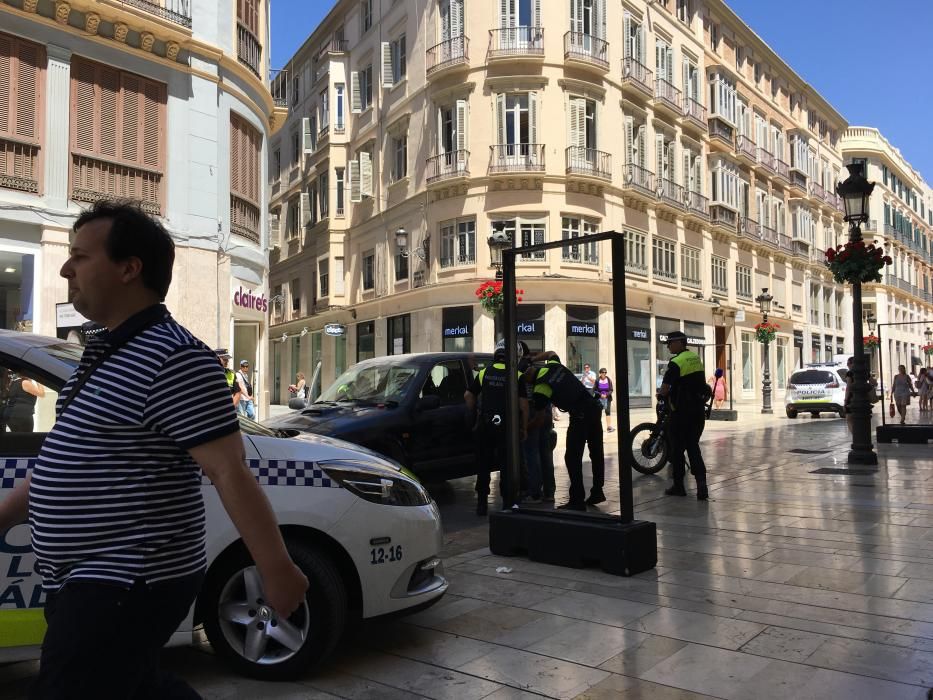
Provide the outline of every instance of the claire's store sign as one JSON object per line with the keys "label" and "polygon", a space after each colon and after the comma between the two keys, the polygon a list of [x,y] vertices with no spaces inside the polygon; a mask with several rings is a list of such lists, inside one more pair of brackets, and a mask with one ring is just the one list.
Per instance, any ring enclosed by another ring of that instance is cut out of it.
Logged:
{"label": "claire's store sign", "polygon": [[267,297],[263,294],[257,294],[252,291],[239,286],[233,295],[233,305],[238,308],[252,311],[262,313],[268,312],[269,304]]}

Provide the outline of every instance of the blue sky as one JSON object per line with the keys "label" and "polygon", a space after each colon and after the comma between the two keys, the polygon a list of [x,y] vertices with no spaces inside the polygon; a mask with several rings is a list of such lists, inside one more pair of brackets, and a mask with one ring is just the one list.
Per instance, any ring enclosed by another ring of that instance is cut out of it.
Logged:
{"label": "blue sky", "polygon": [[[933,0],[821,0],[728,0],[728,5],[782,57],[802,77],[817,89],[852,125],[876,126],[933,185],[933,139],[930,134],[933,118],[933,42],[929,36],[933,23]],[[282,67],[335,3],[330,0],[272,0],[272,67]]]}

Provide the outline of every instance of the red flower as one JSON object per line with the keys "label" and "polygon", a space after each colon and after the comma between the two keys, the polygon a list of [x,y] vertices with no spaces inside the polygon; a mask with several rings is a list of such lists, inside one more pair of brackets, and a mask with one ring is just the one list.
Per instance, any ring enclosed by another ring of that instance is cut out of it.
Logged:
{"label": "red flower", "polygon": [[891,265],[893,261],[892,260],[890,256],[885,256],[883,259],[884,264],[887,265]]}
{"label": "red flower", "polygon": [[827,259],[831,261],[836,257],[836,253],[835,249],[831,248],[830,248],[825,251],[825,255]]}

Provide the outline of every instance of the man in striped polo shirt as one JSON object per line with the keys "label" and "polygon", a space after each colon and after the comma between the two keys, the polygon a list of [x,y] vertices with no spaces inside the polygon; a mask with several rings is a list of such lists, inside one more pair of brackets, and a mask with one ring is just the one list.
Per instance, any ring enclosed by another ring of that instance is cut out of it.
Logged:
{"label": "man in striped polo shirt", "polygon": [[197,594],[206,565],[204,507],[200,491],[201,469],[210,479],[260,571],[267,602],[282,616],[288,616],[303,600],[309,582],[288,556],[271,506],[246,465],[243,443],[227,383],[213,351],[176,322],[162,304],[171,281],[175,247],[166,229],[135,206],[101,201],[76,219],[69,257],[60,272],[68,281],[70,299],[79,312],[108,329],[89,342],[78,368],[62,390],[57,405],[57,420],[44,443],[31,476],[0,505],[0,531],[28,517],[38,566],[48,595],[45,611],[48,624],[33,698],[197,697],[192,688],[158,674],[158,652],[187,614]]}

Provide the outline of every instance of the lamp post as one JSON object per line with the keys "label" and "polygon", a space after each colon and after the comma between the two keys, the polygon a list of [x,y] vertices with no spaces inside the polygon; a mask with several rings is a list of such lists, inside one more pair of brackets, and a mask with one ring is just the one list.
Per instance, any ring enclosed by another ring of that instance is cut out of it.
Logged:
{"label": "lamp post", "polygon": [[[854,359],[851,405],[852,442],[847,461],[851,464],[878,464],[877,456],[873,449],[871,434],[871,405],[869,397],[869,386],[864,349],[861,281],[852,282],[853,306]],[[849,176],[845,181],[836,184],[836,193],[843,201],[845,212],[844,220],[850,225],[849,242],[862,241],[860,224],[868,220],[868,203],[874,187],[864,176],[864,163],[852,163],[847,165]]]}
{"label": "lamp post", "polygon": [[[877,319],[870,311],[865,321],[869,328],[870,336],[874,336],[874,331],[876,327]],[[868,369],[869,377],[873,369],[873,362],[874,346],[869,351],[869,365]]]}
{"label": "lamp post", "polygon": [[[772,404],[771,400],[772,396],[770,372],[770,366],[769,341],[767,338],[764,343],[764,365],[762,387],[762,405],[761,414],[772,414]],[[767,288],[763,288],[761,294],[754,299],[759,305],[760,311],[763,317],[763,323],[767,323],[773,297],[769,294]]]}
{"label": "lamp post", "polygon": [[[933,330],[928,327],[924,333],[926,340],[926,346],[929,347],[933,341]],[[929,361],[930,355],[925,353],[924,362],[924,366],[927,366]]]}
{"label": "lamp post", "polygon": [[509,236],[505,231],[505,222],[493,222],[492,226],[493,231],[487,240],[491,255],[491,261],[496,270],[495,279],[502,279],[502,251],[512,247],[512,242]]}

